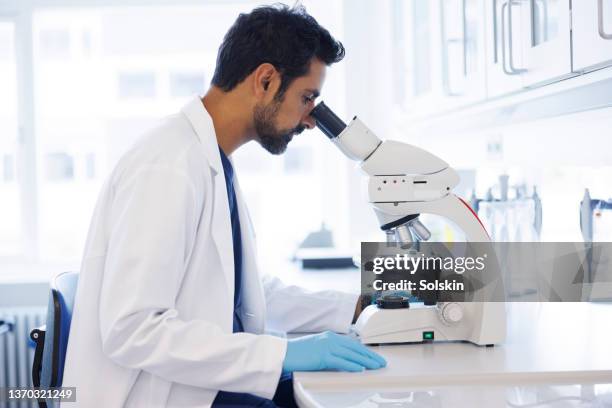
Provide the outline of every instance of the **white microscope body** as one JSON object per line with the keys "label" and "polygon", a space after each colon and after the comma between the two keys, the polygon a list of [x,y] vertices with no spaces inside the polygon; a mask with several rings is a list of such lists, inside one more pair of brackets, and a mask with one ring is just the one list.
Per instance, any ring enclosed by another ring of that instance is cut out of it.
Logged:
{"label": "white microscope body", "polygon": [[[426,213],[438,215],[447,218],[463,231],[467,242],[490,243],[490,239],[483,225],[467,203],[451,192],[459,182],[459,176],[445,161],[418,147],[396,141],[382,141],[356,117],[347,126],[322,102],[310,113],[316,120],[318,126],[347,157],[360,163],[360,167],[368,176],[368,196],[381,226],[387,235],[387,241],[409,244],[414,240],[425,241],[430,238],[430,233],[418,219],[419,214]],[[356,323],[354,329],[363,344],[372,344],[435,341],[468,341],[478,345],[491,345],[503,343],[506,335],[506,315],[504,302],[474,301],[470,302],[440,302],[433,306],[410,304],[410,308],[387,309],[372,305],[363,310]],[[490,253],[495,254],[491,245]]]}

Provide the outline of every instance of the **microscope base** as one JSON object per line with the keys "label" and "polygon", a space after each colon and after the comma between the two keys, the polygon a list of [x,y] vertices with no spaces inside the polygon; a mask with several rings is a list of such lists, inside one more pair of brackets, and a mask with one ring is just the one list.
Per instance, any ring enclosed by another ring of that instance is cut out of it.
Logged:
{"label": "microscope base", "polygon": [[421,304],[411,304],[410,308],[398,309],[381,309],[373,305],[366,308],[361,314],[357,321],[353,330],[363,344],[380,344],[422,342],[455,341],[467,341],[477,345],[486,346],[503,343],[506,334],[505,315],[505,304],[501,302],[472,302],[459,304],[462,310],[461,320],[450,324],[441,311],[440,305],[434,306],[425,306]]}

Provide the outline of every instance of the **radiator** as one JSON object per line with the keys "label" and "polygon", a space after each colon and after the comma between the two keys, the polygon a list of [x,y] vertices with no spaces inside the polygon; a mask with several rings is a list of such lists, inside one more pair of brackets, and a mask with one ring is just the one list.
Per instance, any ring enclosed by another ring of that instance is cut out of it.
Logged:
{"label": "radiator", "polygon": [[[0,387],[32,387],[31,371],[34,351],[33,343],[30,341],[29,334],[32,329],[40,326],[46,323],[46,308],[40,307],[22,307],[18,308],[0,308],[0,319],[11,320],[14,324],[12,332],[0,334]],[[15,404],[11,403],[10,406],[5,403],[0,402],[0,408],[10,407],[11,408],[34,408],[38,406],[35,402],[23,402],[19,404]]]}

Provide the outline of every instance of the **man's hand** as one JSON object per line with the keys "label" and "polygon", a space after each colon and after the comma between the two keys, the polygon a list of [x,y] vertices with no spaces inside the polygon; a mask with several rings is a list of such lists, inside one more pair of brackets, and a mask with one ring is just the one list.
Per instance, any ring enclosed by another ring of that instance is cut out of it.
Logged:
{"label": "man's hand", "polygon": [[309,371],[332,370],[358,372],[368,369],[378,369],[386,366],[386,360],[376,353],[371,351],[365,346],[351,338],[328,331],[323,333],[296,338],[287,342],[287,349],[283,365],[283,371],[287,372],[300,371]]}

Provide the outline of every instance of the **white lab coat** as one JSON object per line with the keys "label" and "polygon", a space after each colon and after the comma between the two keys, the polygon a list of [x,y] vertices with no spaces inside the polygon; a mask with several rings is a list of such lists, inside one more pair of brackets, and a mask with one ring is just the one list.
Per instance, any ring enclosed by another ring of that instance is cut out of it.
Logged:
{"label": "white lab coat", "polygon": [[83,407],[209,407],[219,390],[250,393],[267,398],[274,396],[286,349],[286,339],[264,334],[266,317],[275,327],[290,331],[318,331],[329,329],[345,333],[349,328],[357,296],[333,291],[309,293],[293,286],[288,288],[277,279],[259,279],[252,226],[237,182],[236,189],[243,243],[242,320],[246,333],[232,334],[234,280],[232,236],[225,180],[212,120],[199,99],[195,98],[183,110],[147,134],[120,161],[102,190],[91,224],[80,275],[62,385],[76,387],[77,405]]}

